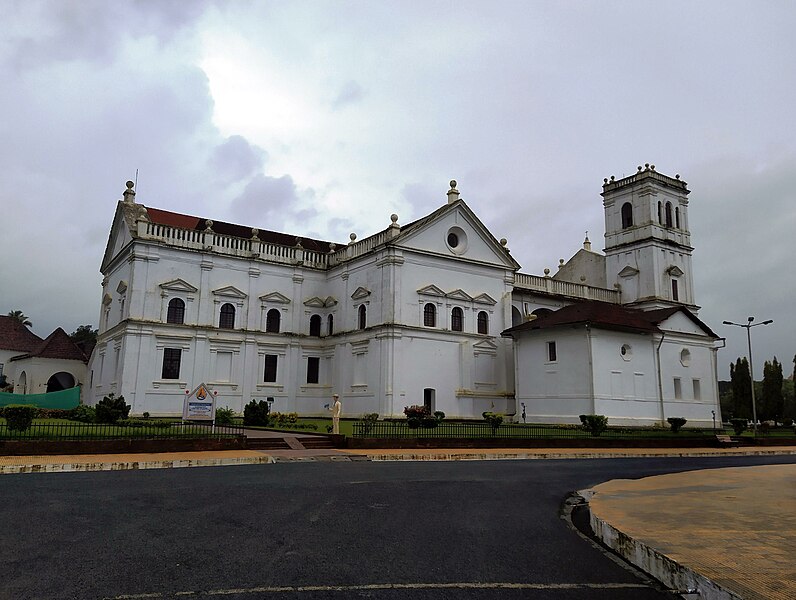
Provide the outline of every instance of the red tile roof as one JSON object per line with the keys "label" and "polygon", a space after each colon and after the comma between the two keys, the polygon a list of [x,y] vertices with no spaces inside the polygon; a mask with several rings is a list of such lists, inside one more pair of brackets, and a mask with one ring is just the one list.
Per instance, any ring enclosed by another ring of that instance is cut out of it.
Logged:
{"label": "red tile roof", "polygon": [[87,363],[87,357],[84,353],[69,337],[63,329],[59,327],[55,330],[43,341],[41,341],[35,349],[25,354],[13,357],[11,360],[20,360],[31,357],[36,357],[56,359],[77,360]]}
{"label": "red tile roof", "polygon": [[28,352],[34,349],[42,343],[42,339],[14,318],[7,316],[0,316],[0,349],[17,351],[22,352]]}
{"label": "red tile roof", "polygon": [[[172,212],[159,209],[146,207],[150,220],[154,223],[169,226],[195,230],[205,230],[207,226],[207,219]],[[312,251],[326,253],[330,252],[330,242],[260,229],[258,235],[259,240],[269,243],[292,247],[300,240],[301,246],[305,249]],[[248,239],[252,239],[252,228],[250,227],[212,220],[212,230],[217,233]],[[346,244],[337,244],[338,249]]]}
{"label": "red tile roof", "polygon": [[534,320],[524,322],[505,331],[501,334],[509,338],[512,333],[545,329],[560,326],[586,324],[600,328],[647,333],[660,332],[658,325],[677,312],[681,312],[706,332],[710,337],[718,338],[713,331],[684,307],[680,306],[646,311],[624,307],[616,304],[594,301],[583,301],[563,307],[557,310],[540,316]]}

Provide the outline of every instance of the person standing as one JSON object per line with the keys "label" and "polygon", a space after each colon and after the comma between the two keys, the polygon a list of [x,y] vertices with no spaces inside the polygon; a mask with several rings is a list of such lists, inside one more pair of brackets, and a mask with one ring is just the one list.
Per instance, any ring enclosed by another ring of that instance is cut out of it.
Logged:
{"label": "person standing", "polygon": [[339,434],[339,424],[342,407],[339,395],[337,394],[333,394],[333,403],[329,409],[332,413],[333,427],[332,434]]}

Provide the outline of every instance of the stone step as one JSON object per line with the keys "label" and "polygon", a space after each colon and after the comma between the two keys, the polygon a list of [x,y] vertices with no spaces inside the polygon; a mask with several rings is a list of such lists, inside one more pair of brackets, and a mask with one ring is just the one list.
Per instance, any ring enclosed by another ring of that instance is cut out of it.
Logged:
{"label": "stone step", "polygon": [[334,449],[335,447],[333,440],[325,436],[315,436],[311,437],[304,437],[299,440],[306,449]]}
{"label": "stone step", "polygon": [[248,437],[246,444],[246,448],[256,450],[287,450],[291,449],[290,445],[281,437],[254,438]]}

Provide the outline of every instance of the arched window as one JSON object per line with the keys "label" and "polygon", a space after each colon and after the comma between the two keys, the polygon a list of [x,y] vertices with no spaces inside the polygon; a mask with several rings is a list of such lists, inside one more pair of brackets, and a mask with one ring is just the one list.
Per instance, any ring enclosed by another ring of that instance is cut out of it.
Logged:
{"label": "arched window", "polygon": [[435,305],[431,303],[427,303],[424,307],[423,314],[423,322],[424,326],[429,327],[436,327],[436,309]]}
{"label": "arched window", "polygon": [[334,320],[333,315],[329,314],[327,320],[327,335],[331,336],[334,332]]}
{"label": "arched window", "polygon": [[358,329],[365,329],[367,325],[366,307],[363,303],[358,310]]}
{"label": "arched window", "polygon": [[321,333],[321,316],[316,314],[310,317],[310,325],[309,336],[320,337]]}
{"label": "arched window", "polygon": [[219,328],[230,329],[234,329],[235,323],[235,307],[230,303],[226,303],[220,308]]}
{"label": "arched window", "polygon": [[665,225],[668,227],[672,227],[673,224],[672,219],[672,206],[671,202],[667,202],[665,206]]}
{"label": "arched window", "polygon": [[658,212],[658,220],[659,224],[663,225],[664,222],[663,217],[663,213],[662,202],[659,201],[657,206]]}
{"label": "arched window", "polygon": [[184,322],[185,304],[183,300],[179,298],[174,298],[169,301],[167,313],[167,323],[174,324],[183,324]]}
{"label": "arched window", "polygon": [[268,311],[266,315],[266,332],[275,333],[279,333],[281,324],[281,312],[277,309],[273,308]]}
{"label": "arched window", "polygon": [[479,311],[477,318],[477,332],[480,334],[489,334],[489,319],[488,315],[486,311]]}
{"label": "arched window", "polygon": [[675,227],[679,229],[680,227],[680,214],[679,207],[675,207]]}
{"label": "arched window", "polygon": [[632,204],[628,202],[623,204],[621,209],[622,227],[625,228],[631,227],[633,224],[633,213]]}
{"label": "arched window", "polygon": [[454,331],[463,331],[463,313],[462,309],[458,307],[453,307],[451,314],[451,329]]}

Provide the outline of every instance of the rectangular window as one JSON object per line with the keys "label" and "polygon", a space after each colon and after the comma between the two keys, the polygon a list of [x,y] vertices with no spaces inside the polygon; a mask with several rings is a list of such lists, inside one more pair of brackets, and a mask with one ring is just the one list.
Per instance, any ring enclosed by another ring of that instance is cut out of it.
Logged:
{"label": "rectangular window", "polygon": [[272,383],[277,381],[277,367],[278,359],[277,355],[265,355],[264,378],[264,382],[270,382]]}
{"label": "rectangular window", "polygon": [[319,383],[319,373],[320,357],[308,357],[307,362],[307,383],[314,384]]}
{"label": "rectangular window", "polygon": [[676,377],[675,379],[674,377],[674,398],[677,399],[682,399],[682,386],[681,379]]}
{"label": "rectangular window", "polygon": [[233,353],[228,351],[218,351],[216,354],[216,368],[215,381],[222,382],[229,382],[232,378],[232,373]]}
{"label": "rectangular window", "polygon": [[547,343],[547,358],[548,362],[557,362],[557,357],[556,342],[552,341]]}
{"label": "rectangular window", "polygon": [[675,301],[679,301],[678,285],[678,281],[676,279],[672,279],[672,300]]}
{"label": "rectangular window", "polygon": [[164,348],[162,372],[162,379],[179,379],[181,359],[181,349],[168,348]]}
{"label": "rectangular window", "polygon": [[696,401],[697,400],[701,399],[701,383],[699,379],[693,379],[692,383],[693,385],[693,397]]}
{"label": "rectangular window", "polygon": [[0,363],[0,378],[2,378],[3,374],[3,363]]}

